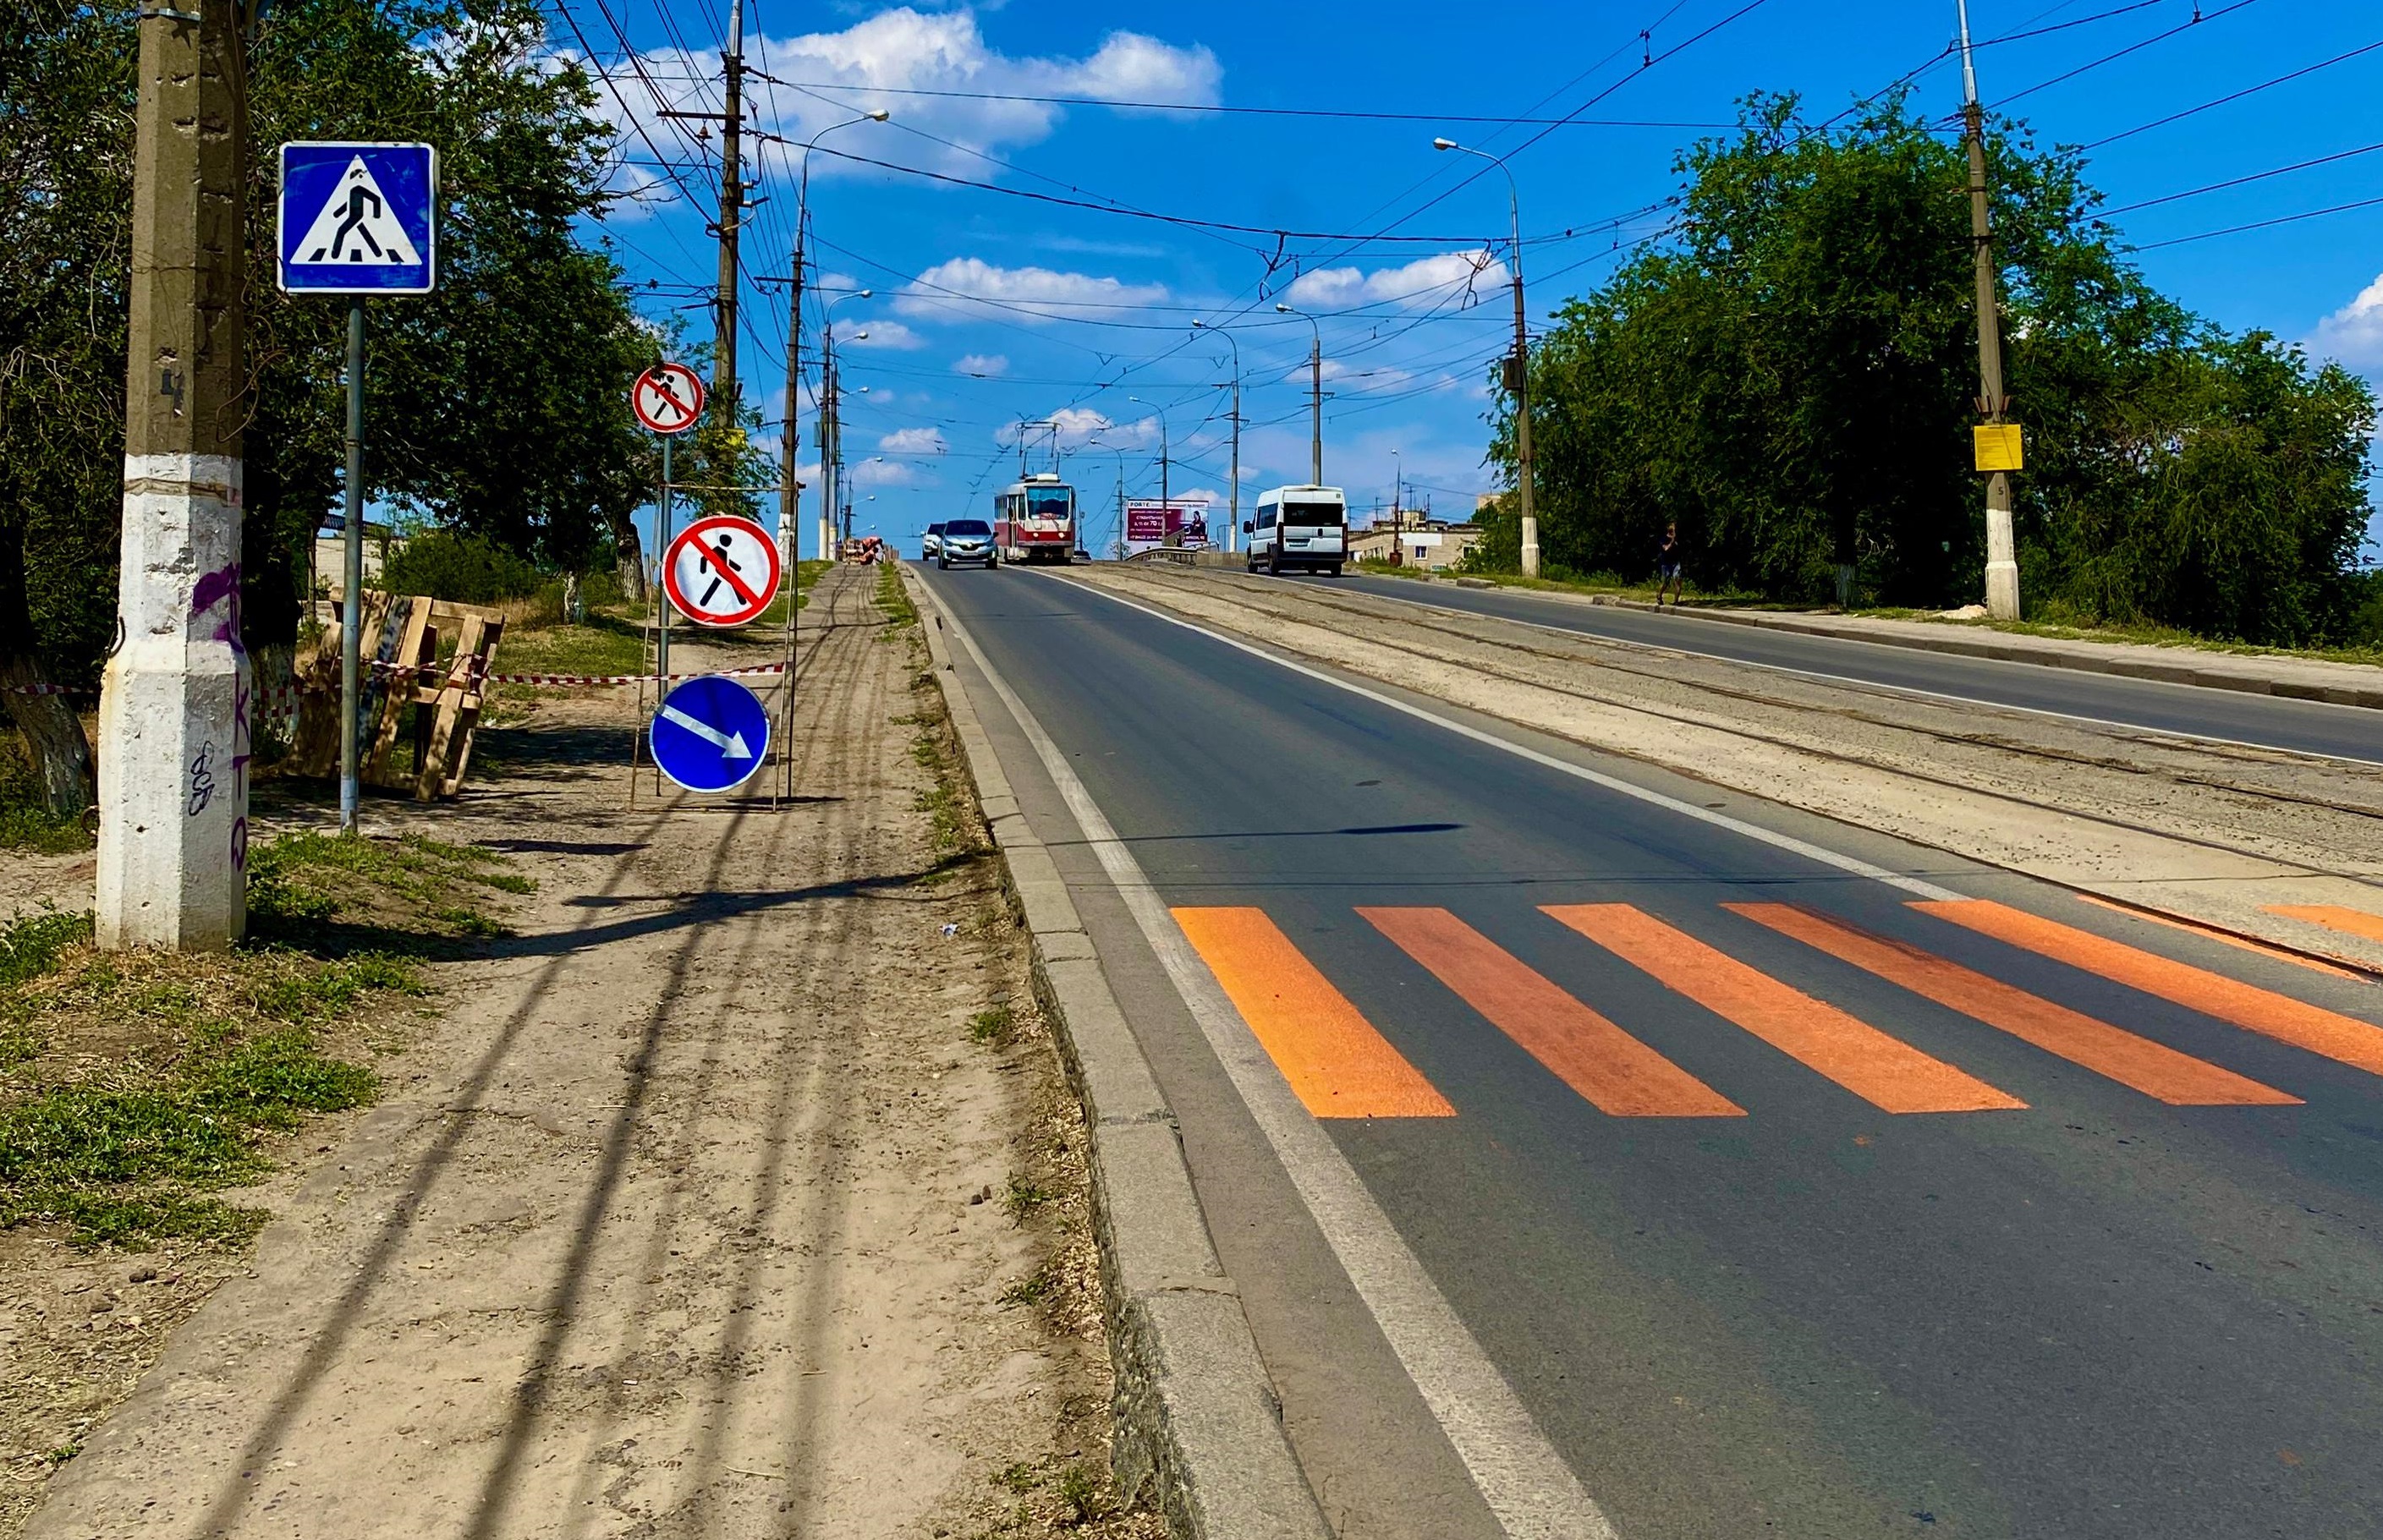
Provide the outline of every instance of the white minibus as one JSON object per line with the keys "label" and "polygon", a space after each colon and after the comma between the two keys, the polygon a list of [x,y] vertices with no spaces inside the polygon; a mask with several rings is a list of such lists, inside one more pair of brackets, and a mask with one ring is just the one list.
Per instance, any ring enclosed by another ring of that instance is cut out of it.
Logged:
{"label": "white minibus", "polygon": [[1259,495],[1253,518],[1242,524],[1247,539],[1247,569],[1273,573],[1300,569],[1340,575],[1346,559],[1346,506],[1341,488],[1315,486],[1292,486],[1270,489]]}

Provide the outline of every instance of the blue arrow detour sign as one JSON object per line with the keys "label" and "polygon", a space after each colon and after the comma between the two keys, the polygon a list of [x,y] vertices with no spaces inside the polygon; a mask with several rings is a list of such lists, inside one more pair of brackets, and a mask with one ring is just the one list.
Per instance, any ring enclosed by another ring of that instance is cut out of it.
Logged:
{"label": "blue arrow detour sign", "polygon": [[650,723],[649,742],[657,767],[676,784],[694,793],[716,793],[729,790],[746,782],[761,764],[770,743],[771,724],[765,707],[750,688],[722,676],[702,676],[682,683],[665,696]]}

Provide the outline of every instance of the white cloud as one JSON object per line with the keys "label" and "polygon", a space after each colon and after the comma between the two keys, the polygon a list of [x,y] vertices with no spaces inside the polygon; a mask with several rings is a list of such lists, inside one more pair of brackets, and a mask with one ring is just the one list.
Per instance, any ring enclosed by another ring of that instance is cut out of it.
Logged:
{"label": "white cloud", "polygon": [[857,488],[919,487],[936,486],[936,479],[929,471],[909,462],[874,456],[848,466],[849,485]]}
{"label": "white cloud", "polygon": [[[1363,368],[1354,368],[1327,357],[1322,363],[1321,376],[1327,387],[1335,387],[1340,393],[1379,392],[1409,385],[1417,377],[1407,371],[1389,365],[1373,365]],[[1285,374],[1283,382],[1304,390],[1310,388],[1314,377],[1310,365],[1302,363]]]}
{"label": "white cloud", "polygon": [[895,298],[895,309],[914,317],[1020,315],[1029,320],[1069,317],[1087,314],[1086,306],[1130,306],[1163,302],[1168,292],[1163,284],[1130,285],[1117,278],[1031,266],[1006,269],[974,257],[955,258],[929,268]]}
{"label": "white cloud", "polygon": [[890,454],[939,455],[945,453],[948,446],[940,428],[926,426],[900,429],[881,438],[877,447],[881,450]]}
{"label": "white cloud", "polygon": [[858,328],[844,335],[850,345],[861,348],[911,351],[924,348],[927,344],[925,339],[903,323],[883,318],[867,320]]}
{"label": "white cloud", "polygon": [[2331,357],[2351,367],[2367,369],[2383,367],[2383,275],[2378,277],[2343,308],[2321,321],[2307,345],[2313,353]]}
{"label": "white cloud", "polygon": [[1006,356],[970,353],[956,360],[952,366],[955,373],[982,377],[996,377],[1008,372],[1009,361]]}
{"label": "white cloud", "polygon": [[[989,44],[971,8],[927,12],[906,6],[884,9],[840,31],[747,41],[747,57],[766,60],[775,80],[824,88],[816,93],[750,78],[747,103],[760,122],[797,143],[854,117],[856,109],[887,108],[897,125],[908,125],[972,150],[1039,143],[1066,112],[1045,103],[894,94],[894,90],[972,92],[1211,105],[1218,100],[1222,67],[1205,45],[1179,46],[1134,31],[1112,31],[1092,55],[1076,57],[1006,56]],[[656,108],[700,111],[715,105],[720,56],[698,43],[695,50],[660,49],[640,55],[636,75],[652,81],[665,99],[658,104],[640,80],[604,104],[618,117],[625,109],[665,151],[681,140],[690,122],[660,118]],[[863,125],[825,140],[810,166],[815,179],[869,169],[826,153],[831,150],[938,169],[984,168],[963,150],[902,132],[898,126]],[[614,76],[636,79],[624,64]]]}
{"label": "white cloud", "polygon": [[1367,274],[1353,266],[1318,269],[1304,274],[1289,288],[1287,297],[1293,304],[1322,309],[1343,309],[1364,304],[1394,304],[1403,309],[1467,308],[1509,283],[1504,265],[1485,250],[1441,253]]}

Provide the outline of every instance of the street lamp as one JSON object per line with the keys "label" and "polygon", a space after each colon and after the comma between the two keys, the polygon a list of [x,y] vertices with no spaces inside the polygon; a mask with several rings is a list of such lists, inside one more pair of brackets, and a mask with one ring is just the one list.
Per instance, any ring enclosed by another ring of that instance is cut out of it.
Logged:
{"label": "street lamp", "polygon": [[1510,186],[1510,208],[1513,218],[1513,258],[1515,332],[1513,352],[1505,368],[1505,383],[1514,400],[1517,428],[1517,488],[1520,503],[1521,561],[1524,575],[1536,577],[1539,570],[1538,531],[1533,506],[1533,464],[1527,371],[1528,367],[1526,321],[1519,222],[1519,191],[1506,159],[1485,151],[1470,148],[1445,138],[1434,138],[1433,146],[1438,152],[1455,151],[1492,162],[1505,175]]}
{"label": "street lamp", "polygon": [[1122,447],[1105,442],[1095,433],[1086,438],[1086,448],[1109,448],[1117,459],[1117,524],[1111,543],[1112,560],[1120,554],[1125,532],[1124,522],[1126,490],[1125,452]]}
{"label": "street lamp", "polygon": [[1233,425],[1229,490],[1230,509],[1227,528],[1228,536],[1227,548],[1229,554],[1238,549],[1239,513],[1239,446],[1241,419],[1241,371],[1238,357],[1238,344],[1229,329],[1212,327],[1204,320],[1195,318],[1192,324],[1194,331],[1213,331],[1224,338],[1231,348],[1234,364],[1232,421]]}
{"label": "street lamp", "polygon": [[[827,134],[865,122],[886,122],[891,116],[885,109],[876,109],[821,129],[801,146],[796,231],[790,282],[790,315],[786,354],[786,407],[784,429],[780,529],[785,544],[784,565],[791,573],[798,561],[798,540],[796,534],[799,497],[796,477],[798,441],[796,403],[798,396],[799,341],[805,256],[803,244],[808,228],[808,179],[810,150]],[[832,527],[832,514],[822,514],[822,532]],[[831,555],[823,538],[821,558]]]}
{"label": "street lamp", "polygon": [[1311,358],[1312,399],[1311,486],[1322,487],[1320,339],[1320,331],[1314,318],[1286,303],[1278,302],[1274,307],[1278,314],[1300,316],[1309,320],[1314,339]]}
{"label": "street lamp", "polygon": [[[1160,459],[1162,537],[1164,535],[1164,524],[1172,510],[1169,496],[1168,462],[1169,448],[1167,425],[1164,407],[1154,406],[1154,411],[1160,417],[1162,432],[1162,448]],[[1128,396],[1129,402],[1149,405],[1154,403],[1144,402],[1138,397]]]}

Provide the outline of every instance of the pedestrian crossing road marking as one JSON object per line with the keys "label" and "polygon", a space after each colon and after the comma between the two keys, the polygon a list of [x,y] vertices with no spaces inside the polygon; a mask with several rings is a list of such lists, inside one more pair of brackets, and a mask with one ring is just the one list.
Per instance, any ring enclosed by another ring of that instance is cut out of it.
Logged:
{"label": "pedestrian crossing road marking", "polygon": [[1253,907],[1175,908],[1174,918],[1310,1113],[1318,1117],[1442,1117],[1454,1115],[1454,1109],[1291,942],[1262,910]]}
{"label": "pedestrian crossing road marking", "polygon": [[[1542,912],[1684,997],[1882,1110],[1900,1114],[2021,1110],[2026,1103],[1625,903],[1542,906]],[[1738,1117],[1747,1109],[1528,966],[1445,907],[1364,906],[1356,915],[1584,1100],[1611,1117]],[[1319,1118],[1454,1116],[1456,1108],[1258,907],[1179,907],[1174,918],[1304,1106]],[[2150,1098],[2175,1106],[2288,1106],[2303,1099],[1931,953],[1802,907],[1776,903],[1728,903],[1722,909]],[[2382,1028],[1987,900],[1914,903],[1919,911],[2346,1065],[2383,1076]]]}

